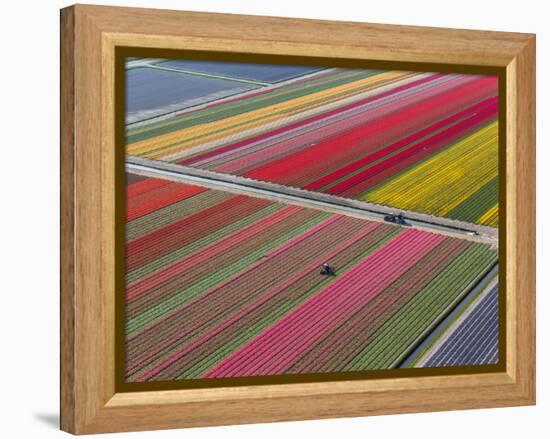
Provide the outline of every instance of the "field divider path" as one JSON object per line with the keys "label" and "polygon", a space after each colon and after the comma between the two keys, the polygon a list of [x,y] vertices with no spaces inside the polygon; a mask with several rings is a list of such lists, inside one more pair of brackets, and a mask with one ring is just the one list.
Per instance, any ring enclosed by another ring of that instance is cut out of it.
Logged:
{"label": "field divider path", "polygon": [[265,86],[272,85],[268,82],[239,78],[212,73],[208,73],[185,69],[162,66],[152,64],[147,67],[154,69],[186,74],[205,77],[224,80],[229,81],[238,82],[256,85],[261,86]]}
{"label": "field divider path", "polygon": [[131,61],[126,66],[127,69],[138,68],[150,68],[160,70],[168,71],[212,78],[232,81],[252,84],[262,86],[267,86],[272,85],[270,82],[241,78],[221,74],[211,73],[187,69],[163,66],[159,64],[170,60],[165,58],[147,58]]}
{"label": "field divider path", "polygon": [[412,211],[402,210],[363,201],[351,199],[329,194],[316,192],[248,178],[240,176],[229,175],[207,170],[193,168],[178,164],[163,162],[147,158],[132,156],[126,156],[126,170],[135,174],[178,182],[198,184],[208,188],[226,190],[230,192],[248,195],[254,195],[276,201],[283,201],[293,204],[375,221],[383,222],[386,215],[402,213],[405,217],[407,227],[465,239],[470,241],[488,244],[494,248],[498,248],[498,229],[494,228],[446,218],[434,216]]}

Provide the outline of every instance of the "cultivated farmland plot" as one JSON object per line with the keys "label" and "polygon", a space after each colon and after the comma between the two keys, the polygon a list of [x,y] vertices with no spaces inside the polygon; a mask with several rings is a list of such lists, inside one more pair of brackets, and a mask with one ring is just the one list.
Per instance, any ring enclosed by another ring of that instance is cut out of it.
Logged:
{"label": "cultivated farmland plot", "polygon": [[126,381],[139,382],[382,370],[400,368],[486,365],[498,363],[498,188],[498,78],[492,76],[419,72],[134,58],[126,64],[126,294],[125,299]]}

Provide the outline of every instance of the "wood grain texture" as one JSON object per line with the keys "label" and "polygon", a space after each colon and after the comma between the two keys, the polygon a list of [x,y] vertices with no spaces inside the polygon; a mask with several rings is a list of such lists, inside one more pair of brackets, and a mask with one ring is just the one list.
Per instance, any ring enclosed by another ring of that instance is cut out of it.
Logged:
{"label": "wood grain texture", "polygon": [[61,187],[60,202],[61,239],[60,256],[60,265],[61,269],[60,278],[60,309],[61,313],[60,332],[61,347],[60,354],[60,382],[61,428],[66,431],[75,431],[75,405],[75,320],[74,255],[74,146],[74,122],[75,118],[74,97],[74,74],[75,70],[74,47],[75,38],[74,29],[74,9],[64,9],[61,14],[61,33],[60,72],[61,80],[60,95],[61,123],[60,138],[61,143],[60,158],[60,183]]}
{"label": "wood grain texture", "polygon": [[513,160],[508,160],[507,178],[511,178],[507,187],[509,191],[507,206],[511,208],[507,216],[507,262],[516,267],[511,267],[512,275],[508,275],[507,289],[511,294],[506,298],[510,311],[509,319],[514,318],[510,323],[510,362],[507,368],[518,383],[524,387],[524,391],[535,399],[535,331],[536,323],[535,302],[536,298],[535,271],[536,196],[535,183],[536,174],[535,157],[535,106],[536,102],[535,38],[529,40],[510,66],[510,79],[513,83],[514,99],[510,103],[514,109],[508,122],[511,127],[507,148],[513,152]]}
{"label": "wood grain texture", "polygon": [[180,46],[182,35],[197,43],[206,40],[215,43],[215,50],[291,54],[298,51],[310,56],[334,57],[438,63],[449,63],[498,66],[506,66],[521,48],[529,36],[525,34],[409,26],[404,26],[273,17],[263,17],[242,15],[175,11],[166,10],[77,5],[105,32],[124,34],[133,42],[145,47],[178,48],[195,49],[184,41],[185,47]]}
{"label": "wood grain texture", "polygon": [[[535,76],[535,42],[534,35],[353,23],[76,5],[61,11],[61,161],[61,429],[75,434],[351,416],[534,404],[535,397],[535,182]],[[114,49],[125,46],[365,59],[398,62],[446,63],[506,68],[507,130],[507,333],[507,367],[504,373],[258,386],[131,393],[115,393],[114,380],[114,123]]]}

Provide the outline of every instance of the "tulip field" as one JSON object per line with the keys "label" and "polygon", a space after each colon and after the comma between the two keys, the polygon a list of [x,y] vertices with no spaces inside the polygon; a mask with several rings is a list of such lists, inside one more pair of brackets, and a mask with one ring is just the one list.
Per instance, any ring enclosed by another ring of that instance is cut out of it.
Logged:
{"label": "tulip field", "polygon": [[[154,179],[146,179],[128,186],[126,325],[127,349],[127,377],[132,381],[377,369],[394,367],[413,346],[417,337],[441,318],[448,306],[466,294],[471,286],[496,264],[497,252],[490,246],[435,234],[267,200]],[[327,260],[336,268],[336,276],[322,276],[318,269]]]}
{"label": "tulip field", "polygon": [[[126,65],[126,155],[148,159],[138,166],[128,161],[126,170],[124,331],[126,382],[139,382],[205,379],[494,364],[498,363],[498,241],[478,234],[477,229],[493,231],[499,227],[499,106],[498,77],[468,74],[211,62],[207,61],[132,58]],[[377,206],[405,213],[404,222],[388,221],[387,217],[319,205],[307,197],[318,192],[366,206]],[[237,181],[275,182],[278,188],[303,188],[303,199],[284,199],[277,193],[254,192]],[[409,211],[431,219],[420,225],[406,222]],[[172,172],[162,172],[146,163],[170,164]],[[215,180],[220,174],[237,178],[235,185]],[[205,180],[185,174],[189,169],[205,172]]]}
{"label": "tulip field", "polygon": [[[450,218],[496,227],[498,223],[498,79],[490,76],[341,69],[325,69],[307,75],[307,79],[252,90],[229,99],[221,99],[210,104],[184,110],[172,118],[128,128],[127,154],[160,160],[297,187]],[[434,185],[438,187],[438,200],[433,201],[431,195]],[[411,200],[410,192],[420,192]],[[431,175],[434,169],[438,170],[437,176]]]}
{"label": "tulip field", "polygon": [[487,283],[474,298],[458,309],[447,324],[443,326],[442,330],[434,333],[431,341],[413,357],[410,366],[419,367],[451,366],[465,364],[492,364],[497,363],[499,354],[498,343],[498,281],[495,277],[491,282]]}

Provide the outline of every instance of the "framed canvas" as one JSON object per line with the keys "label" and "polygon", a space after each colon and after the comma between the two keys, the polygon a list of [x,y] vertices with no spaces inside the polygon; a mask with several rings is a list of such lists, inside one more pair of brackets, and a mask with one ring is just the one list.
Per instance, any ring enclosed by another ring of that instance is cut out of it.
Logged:
{"label": "framed canvas", "polygon": [[61,429],[76,434],[535,404],[535,36],[525,34],[79,5],[61,10]]}

